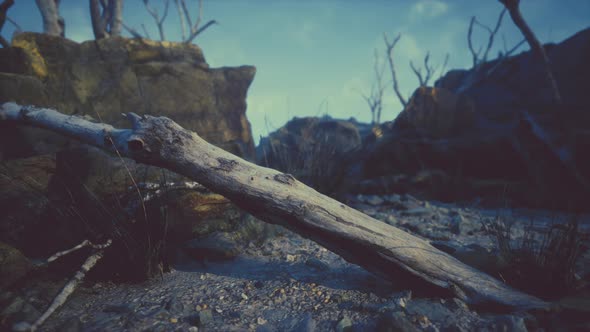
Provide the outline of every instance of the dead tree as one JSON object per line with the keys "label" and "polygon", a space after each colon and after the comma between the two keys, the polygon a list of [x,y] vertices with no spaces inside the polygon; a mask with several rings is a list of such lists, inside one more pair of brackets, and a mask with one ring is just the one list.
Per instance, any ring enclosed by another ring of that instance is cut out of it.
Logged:
{"label": "dead tree", "polygon": [[385,69],[383,64],[380,63],[378,54],[375,48],[374,58],[375,56],[373,70],[375,75],[374,80],[372,84],[370,94],[361,93],[362,97],[366,102],[370,110],[371,114],[371,125],[379,125],[383,106],[383,96],[385,89],[385,84],[383,80],[383,74]]}
{"label": "dead tree", "polygon": [[122,28],[122,20],[123,0],[89,0],[93,31],[96,39],[100,39],[115,36],[120,36]]}
{"label": "dead tree", "polygon": [[[474,69],[478,68],[481,64],[487,62],[489,53],[494,43],[494,39],[501,25],[504,16],[506,12],[506,9],[503,9],[499,15],[495,26],[493,30],[490,27],[479,22],[475,16],[471,18],[468,30],[468,47],[471,53],[472,57],[473,67]],[[478,25],[480,27],[484,29],[489,32],[488,42],[482,56],[482,50],[481,46],[476,52],[473,46],[472,36],[473,32],[474,25]]]}
{"label": "dead tree", "polygon": [[553,74],[548,56],[544,48],[524,19],[519,8],[520,0],[499,0],[508,10],[511,17],[516,26],[517,26],[527,41],[531,49],[541,60],[543,64],[545,72],[545,77],[552,91],[554,102],[559,106],[562,102],[558,86]]}
{"label": "dead tree", "polygon": [[[5,22],[7,18],[7,12],[10,7],[14,4],[14,0],[4,0],[0,5],[0,33],[2,29]],[[0,35],[0,45],[2,45],[2,47],[6,48],[10,46],[10,44],[5,38]]]}
{"label": "dead tree", "polygon": [[63,18],[59,14],[59,8],[60,0],[36,0],[37,6],[39,7],[43,21],[43,25],[44,33],[51,35],[65,37],[65,22]]}
{"label": "dead tree", "polygon": [[386,52],[388,60],[390,71],[392,78],[392,87],[400,102],[404,108],[407,106],[407,100],[404,98],[399,89],[399,84],[397,78],[393,57],[393,50],[395,46],[400,39],[402,34],[398,34],[396,38],[389,42],[387,35],[384,32],[384,40],[387,48]]}
{"label": "dead tree", "polygon": [[[387,35],[384,33],[384,39],[386,46],[386,53],[392,78],[393,89],[403,107],[407,107],[407,101],[403,96],[400,91],[393,58],[393,50],[397,43],[401,37],[400,33],[393,41],[389,42]],[[410,61],[410,66],[417,78],[420,86],[421,87],[427,86],[438,70],[438,66],[433,66],[429,64],[430,54],[428,51],[424,59],[424,66],[425,72],[423,76],[422,72],[422,68],[416,68],[412,61]],[[441,76],[444,72],[449,61],[449,54],[447,53],[444,61],[441,67]]]}
{"label": "dead tree", "polygon": [[[425,73],[423,77],[422,72],[422,68],[416,68],[412,61],[410,61],[410,66],[412,70],[416,76],[419,82],[419,87],[424,87],[428,85],[430,81],[438,70],[438,66],[433,66],[429,64],[430,53],[428,51],[424,59],[424,65]],[[441,70],[441,76],[446,68],[448,62],[449,56],[448,52],[443,63]]]}
{"label": "dead tree", "polygon": [[[199,0],[197,16],[196,21],[193,26],[190,13],[184,0],[174,0],[175,2],[180,20],[182,32],[182,39],[184,43],[190,43],[201,33],[211,26],[218,23],[216,20],[211,20],[206,23],[200,28],[200,24],[202,19],[202,7],[203,1]],[[186,18],[186,21],[190,30],[188,36],[185,40],[185,31],[184,18]]]}
{"label": "dead tree", "polygon": [[159,13],[157,9],[153,8],[149,5],[149,0],[143,0],[143,2],[147,10],[154,19],[158,28],[159,33],[161,42],[162,41],[166,40],[165,39],[164,29],[163,24],[167,16],[169,7],[169,0],[165,0],[164,3],[164,11],[162,16],[160,17]]}
{"label": "dead tree", "polygon": [[[477,20],[475,16],[471,18],[468,29],[467,38],[468,47],[472,57],[472,69],[463,84],[455,91],[461,93],[472,87],[476,84],[489,78],[505,61],[509,57],[524,44],[525,40],[522,40],[510,49],[507,48],[506,43],[504,38],[504,51],[499,53],[495,63],[490,67],[483,66],[483,64],[487,63],[489,54],[492,48],[497,34],[501,26],[506,9],[503,9],[500,13],[493,29]],[[473,45],[473,32],[476,25],[488,32],[488,41],[485,48],[481,47],[476,51]],[[486,68],[485,71],[481,69]]]}
{"label": "dead tree", "polygon": [[384,277],[393,279],[411,275],[413,280],[419,279],[447,290],[470,304],[494,303],[517,308],[546,308],[548,303],[513,289],[492,277],[462,263],[448,254],[438,250],[426,241],[366,215],[318,192],[298,181],[291,175],[253,164],[206,142],[195,133],[184,129],[167,117],[140,116],[133,113],[126,114],[132,125],[131,129],[118,129],[106,124],[90,122],[81,117],[64,115],[54,110],[7,103],[0,106],[0,121],[23,125],[31,125],[51,130],[112,152],[127,156],[143,163],[165,168],[194,180],[229,199],[242,208],[266,222],[282,225],[320,244],[351,262]]}

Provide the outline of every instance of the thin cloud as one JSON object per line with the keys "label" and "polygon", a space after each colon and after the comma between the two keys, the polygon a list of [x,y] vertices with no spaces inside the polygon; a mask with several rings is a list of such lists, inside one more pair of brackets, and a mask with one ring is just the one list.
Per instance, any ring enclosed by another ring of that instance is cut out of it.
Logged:
{"label": "thin cloud", "polygon": [[436,0],[423,0],[418,2],[412,7],[411,12],[413,17],[421,17],[432,18],[440,16],[445,14],[448,10],[448,4],[442,1]]}

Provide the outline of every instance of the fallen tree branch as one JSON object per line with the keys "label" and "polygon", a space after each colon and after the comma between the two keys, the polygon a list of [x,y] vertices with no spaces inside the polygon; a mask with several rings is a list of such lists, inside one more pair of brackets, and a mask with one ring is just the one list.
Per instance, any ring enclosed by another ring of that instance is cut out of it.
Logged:
{"label": "fallen tree branch", "polygon": [[[62,289],[54,299],[48,308],[32,325],[26,322],[20,322],[12,328],[17,331],[35,331],[61,306],[66,302],[69,297],[76,289],[78,284],[83,280],[86,275],[96,264],[103,256],[104,250],[111,245],[112,240],[108,239],[104,244],[95,245],[88,241],[85,241],[81,244],[69,250],[64,251],[67,253],[79,249],[84,242],[88,242],[88,244],[83,246],[90,246],[99,250],[88,257],[74,277],[67,282]],[[56,259],[64,254],[58,255]]]}
{"label": "fallen tree branch", "polygon": [[125,116],[132,122],[132,129],[118,129],[106,124],[90,122],[80,117],[64,115],[54,110],[6,103],[0,107],[0,121],[45,128],[112,152],[116,151],[139,162],[166,168],[196,181],[226,197],[245,210],[267,222],[281,225],[318,243],[349,261],[377,274],[392,279],[399,278],[405,272],[451,292],[456,296],[471,304],[483,304],[490,303],[519,308],[533,308],[546,307],[547,303],[527,294],[522,293],[436,249],[426,241],[368,216],[318,192],[296,180],[293,176],[253,164],[208,143],[193,132],[184,129],[167,117],[140,116],[131,112]]}

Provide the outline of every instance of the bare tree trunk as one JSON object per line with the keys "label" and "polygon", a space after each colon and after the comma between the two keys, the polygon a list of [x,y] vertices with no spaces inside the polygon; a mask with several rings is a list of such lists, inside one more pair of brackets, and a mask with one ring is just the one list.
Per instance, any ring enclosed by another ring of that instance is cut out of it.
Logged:
{"label": "bare tree trunk", "polygon": [[90,0],[89,4],[90,6],[90,10],[92,26],[95,39],[99,39],[106,38],[108,35],[106,31],[106,23],[103,19],[101,13],[101,5],[99,0]]}
{"label": "bare tree trunk", "polygon": [[0,121],[10,121],[16,124],[30,125],[48,129],[74,138],[109,151],[130,157],[140,162],[165,168],[192,179],[228,198],[247,211],[267,222],[282,225],[326,247],[349,261],[382,276],[394,279],[405,273],[446,289],[471,304],[493,303],[520,308],[532,308],[547,307],[546,303],[532,296],[522,293],[436,249],[427,242],[401,230],[372,218],[308,187],[289,175],[248,162],[206,142],[195,133],[184,129],[166,117],[141,116],[131,113],[126,115],[132,124],[132,129],[118,129],[106,124],[94,123],[75,116],[68,116],[53,110],[7,103],[0,106]]}
{"label": "bare tree trunk", "polygon": [[555,79],[552,72],[550,62],[544,48],[524,19],[519,9],[520,0],[499,0],[508,10],[511,17],[515,24],[524,36],[532,50],[542,61],[545,69],[545,77],[552,90],[554,102],[558,105],[562,104],[561,96]]}
{"label": "bare tree trunk", "polygon": [[110,24],[110,36],[120,36],[122,32],[122,24],[123,4],[123,0],[110,0],[111,19]]}
{"label": "bare tree trunk", "polygon": [[59,0],[35,0],[40,10],[43,19],[43,23],[44,33],[51,35],[65,37],[65,22],[63,18],[59,14]]}
{"label": "bare tree trunk", "polygon": [[122,19],[123,0],[89,0],[93,32],[95,36],[95,39],[107,38],[113,36],[120,36],[123,24]]}
{"label": "bare tree trunk", "polygon": [[[0,5],[0,31],[1,31],[5,22],[7,18],[7,12],[10,7],[14,4],[14,0],[4,0]],[[10,43],[0,35],[0,45],[2,45],[2,47],[6,48],[10,46]]]}

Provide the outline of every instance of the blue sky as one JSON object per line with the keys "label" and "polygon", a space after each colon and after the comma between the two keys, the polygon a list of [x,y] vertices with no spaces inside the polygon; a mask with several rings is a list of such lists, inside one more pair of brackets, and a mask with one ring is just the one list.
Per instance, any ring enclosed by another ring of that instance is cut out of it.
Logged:
{"label": "blue sky", "polygon": [[[410,60],[420,64],[426,52],[430,51],[432,64],[442,63],[446,52],[450,53],[449,68],[468,68],[472,64],[466,38],[469,20],[473,14],[483,23],[493,26],[503,6],[496,0],[229,0],[204,0],[203,23],[212,18],[220,22],[194,40],[203,49],[208,63],[214,67],[248,64],[257,66],[257,74],[249,91],[247,116],[252,124],[254,139],[278,128],[294,116],[325,115],[341,118],[354,117],[363,121],[370,121],[369,110],[361,96],[361,91],[368,93],[373,79],[374,48],[384,54],[383,32],[387,32],[391,38],[401,32],[402,36],[394,52],[400,86],[404,95],[408,97],[417,86],[417,81],[408,64]],[[590,27],[590,0],[521,0],[521,9],[524,16],[542,42],[558,42],[582,29]],[[93,39],[87,0],[61,0],[60,12],[66,21],[66,37],[78,41]],[[18,0],[8,14],[27,31],[42,31],[41,17],[33,0]],[[139,29],[141,23],[145,24],[152,38],[159,36],[154,22],[145,9],[141,0],[126,0],[124,6],[124,21],[128,25]],[[506,14],[491,56],[495,56],[503,47],[503,36],[509,49],[523,38]],[[391,88],[386,88],[382,121],[392,120],[402,109]],[[172,3],[165,24],[166,40],[180,40],[180,27],[176,10]],[[487,34],[475,29],[474,38],[477,47],[487,41]],[[11,36],[13,29],[8,22],[2,32],[5,37]],[[163,0],[151,0],[152,5],[162,11]],[[187,0],[188,6],[193,8],[196,16],[197,0]]]}

